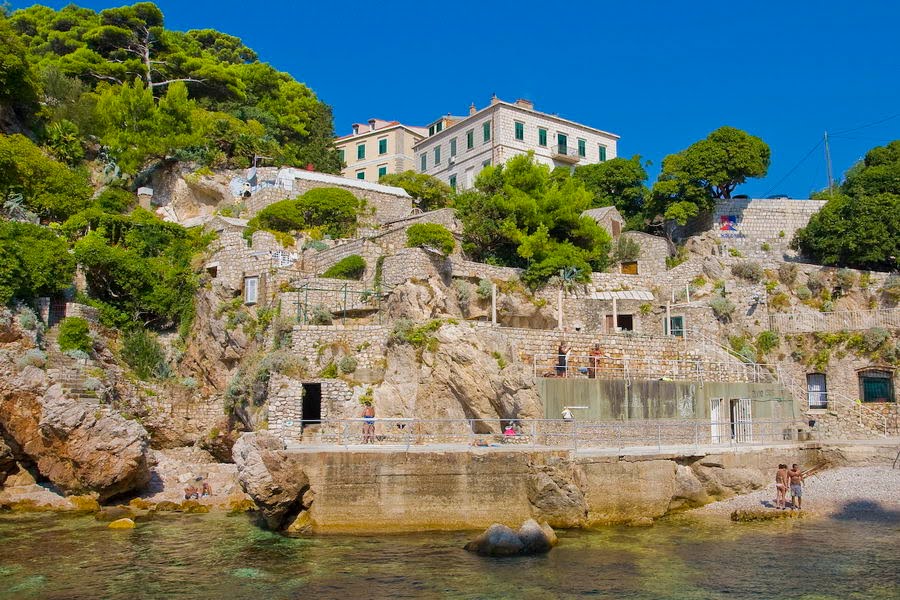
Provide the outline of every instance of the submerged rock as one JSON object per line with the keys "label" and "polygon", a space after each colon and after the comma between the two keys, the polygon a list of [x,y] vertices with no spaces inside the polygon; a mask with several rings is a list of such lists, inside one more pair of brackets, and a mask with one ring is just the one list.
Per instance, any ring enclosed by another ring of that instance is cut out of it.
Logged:
{"label": "submerged rock", "polygon": [[537,554],[547,552],[558,543],[558,539],[552,528],[546,523],[538,524],[532,518],[523,523],[518,532],[505,525],[494,523],[487,530],[464,546],[465,550],[484,556],[512,556]]}
{"label": "submerged rock", "polygon": [[106,526],[110,529],[132,529],[135,527],[135,523],[132,519],[128,518],[122,518],[111,522]]}
{"label": "submerged rock", "polygon": [[234,445],[233,457],[238,469],[238,477],[242,488],[253,500],[260,511],[268,527],[274,530],[282,530],[293,522],[302,509],[309,507],[303,503],[304,496],[309,489],[309,481],[298,459],[285,451],[283,442],[274,436],[265,432],[244,434]]}

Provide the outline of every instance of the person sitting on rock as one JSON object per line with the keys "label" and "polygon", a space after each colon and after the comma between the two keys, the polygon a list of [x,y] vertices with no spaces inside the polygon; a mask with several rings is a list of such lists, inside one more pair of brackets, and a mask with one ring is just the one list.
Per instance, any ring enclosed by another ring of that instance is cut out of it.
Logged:
{"label": "person sitting on rock", "polygon": [[198,488],[191,484],[187,486],[184,490],[184,499],[187,500],[195,499],[199,498],[199,492]]}
{"label": "person sitting on rock", "polygon": [[207,497],[212,495],[211,487],[208,481],[204,480],[202,485],[201,494],[200,492],[201,497]]}

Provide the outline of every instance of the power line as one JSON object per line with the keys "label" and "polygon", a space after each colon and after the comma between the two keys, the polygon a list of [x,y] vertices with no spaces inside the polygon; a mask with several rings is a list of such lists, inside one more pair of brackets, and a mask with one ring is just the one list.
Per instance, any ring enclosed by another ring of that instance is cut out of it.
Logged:
{"label": "power line", "polygon": [[789,171],[764,194],[764,196],[768,196],[795,172],[819,147],[823,142],[822,138],[816,142],[816,143]]}
{"label": "power line", "polygon": [[900,117],[900,113],[896,113],[882,119],[853,128],[838,131],[833,133],[832,135],[840,135],[863,129],[877,125],[886,122],[895,118]]}

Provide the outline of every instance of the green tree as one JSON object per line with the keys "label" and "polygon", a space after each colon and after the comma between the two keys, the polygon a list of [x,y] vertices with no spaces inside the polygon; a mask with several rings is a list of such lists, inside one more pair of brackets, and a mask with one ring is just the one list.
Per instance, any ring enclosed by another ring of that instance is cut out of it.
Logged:
{"label": "green tree", "polygon": [[58,342],[60,348],[63,352],[72,350],[84,352],[90,352],[93,348],[88,322],[84,318],[78,317],[66,317],[59,323]]}
{"label": "green tree", "polygon": [[464,226],[463,250],[475,259],[497,264],[527,268],[526,280],[536,286],[565,268],[577,270],[577,278],[583,280],[588,278],[592,270],[602,270],[608,263],[610,240],[608,233],[592,219],[582,216],[583,211],[592,206],[593,196],[579,179],[553,177],[548,167],[534,163],[532,155],[520,155],[503,165],[485,168],[476,180],[475,190],[462,193],[455,200],[457,213]]}
{"label": "green tree", "polygon": [[0,106],[7,105],[23,122],[38,110],[39,89],[38,79],[26,55],[26,46],[5,16],[0,13]]}
{"label": "green tree", "polygon": [[0,199],[4,200],[14,194],[21,194],[25,207],[47,220],[61,220],[85,208],[90,203],[91,189],[86,173],[79,170],[74,170],[44,154],[42,150],[27,138],[18,134],[8,136],[0,135]]}
{"label": "green tree", "polygon": [[27,301],[39,296],[49,296],[60,293],[71,285],[75,269],[75,261],[69,253],[65,242],[49,229],[28,223],[23,223],[0,221],[0,305],[7,304],[14,299]]}
{"label": "green tree", "polygon": [[618,157],[604,162],[576,167],[572,176],[584,182],[585,188],[593,194],[593,207],[609,206],[615,206],[626,219],[642,214],[649,192],[644,182],[648,177],[638,154],[629,159]]}
{"label": "green tree", "polygon": [[449,204],[453,191],[450,186],[435,177],[418,173],[412,170],[399,173],[382,175],[378,183],[399,187],[403,189],[413,198],[420,209],[424,211],[430,211],[445,207]]}
{"label": "green tree", "polygon": [[297,199],[298,209],[302,215],[306,228],[317,228],[333,238],[351,237],[355,234],[359,215],[365,205],[365,201],[359,199],[347,190],[339,188],[322,187],[309,190]]}
{"label": "green tree", "polygon": [[741,130],[726,126],[713,131],[706,139],[698,141],[679,153],[669,155],[663,160],[661,173],[653,187],[649,207],[648,217],[660,215],[666,219],[683,220],[689,215],[712,210],[717,200],[730,198],[735,188],[750,178],[766,176],[770,160],[770,149],[764,141]]}

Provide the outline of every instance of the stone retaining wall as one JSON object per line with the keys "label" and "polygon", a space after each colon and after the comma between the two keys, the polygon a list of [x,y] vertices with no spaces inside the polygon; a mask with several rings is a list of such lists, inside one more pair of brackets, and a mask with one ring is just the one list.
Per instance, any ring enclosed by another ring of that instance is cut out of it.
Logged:
{"label": "stone retaining wall", "polygon": [[298,442],[303,438],[303,384],[317,383],[321,385],[321,419],[349,418],[349,414],[359,412],[347,408],[354,408],[352,391],[346,382],[336,379],[310,379],[298,380],[274,373],[269,381],[268,394],[268,430],[283,439]]}
{"label": "stone retaining wall", "polygon": [[370,369],[378,367],[385,357],[387,337],[390,330],[387,326],[375,325],[365,325],[344,327],[340,325],[325,326],[301,325],[293,328],[291,346],[293,353],[307,361],[311,365],[316,365],[323,348],[331,346],[339,346],[348,355],[356,358],[358,367]]}

